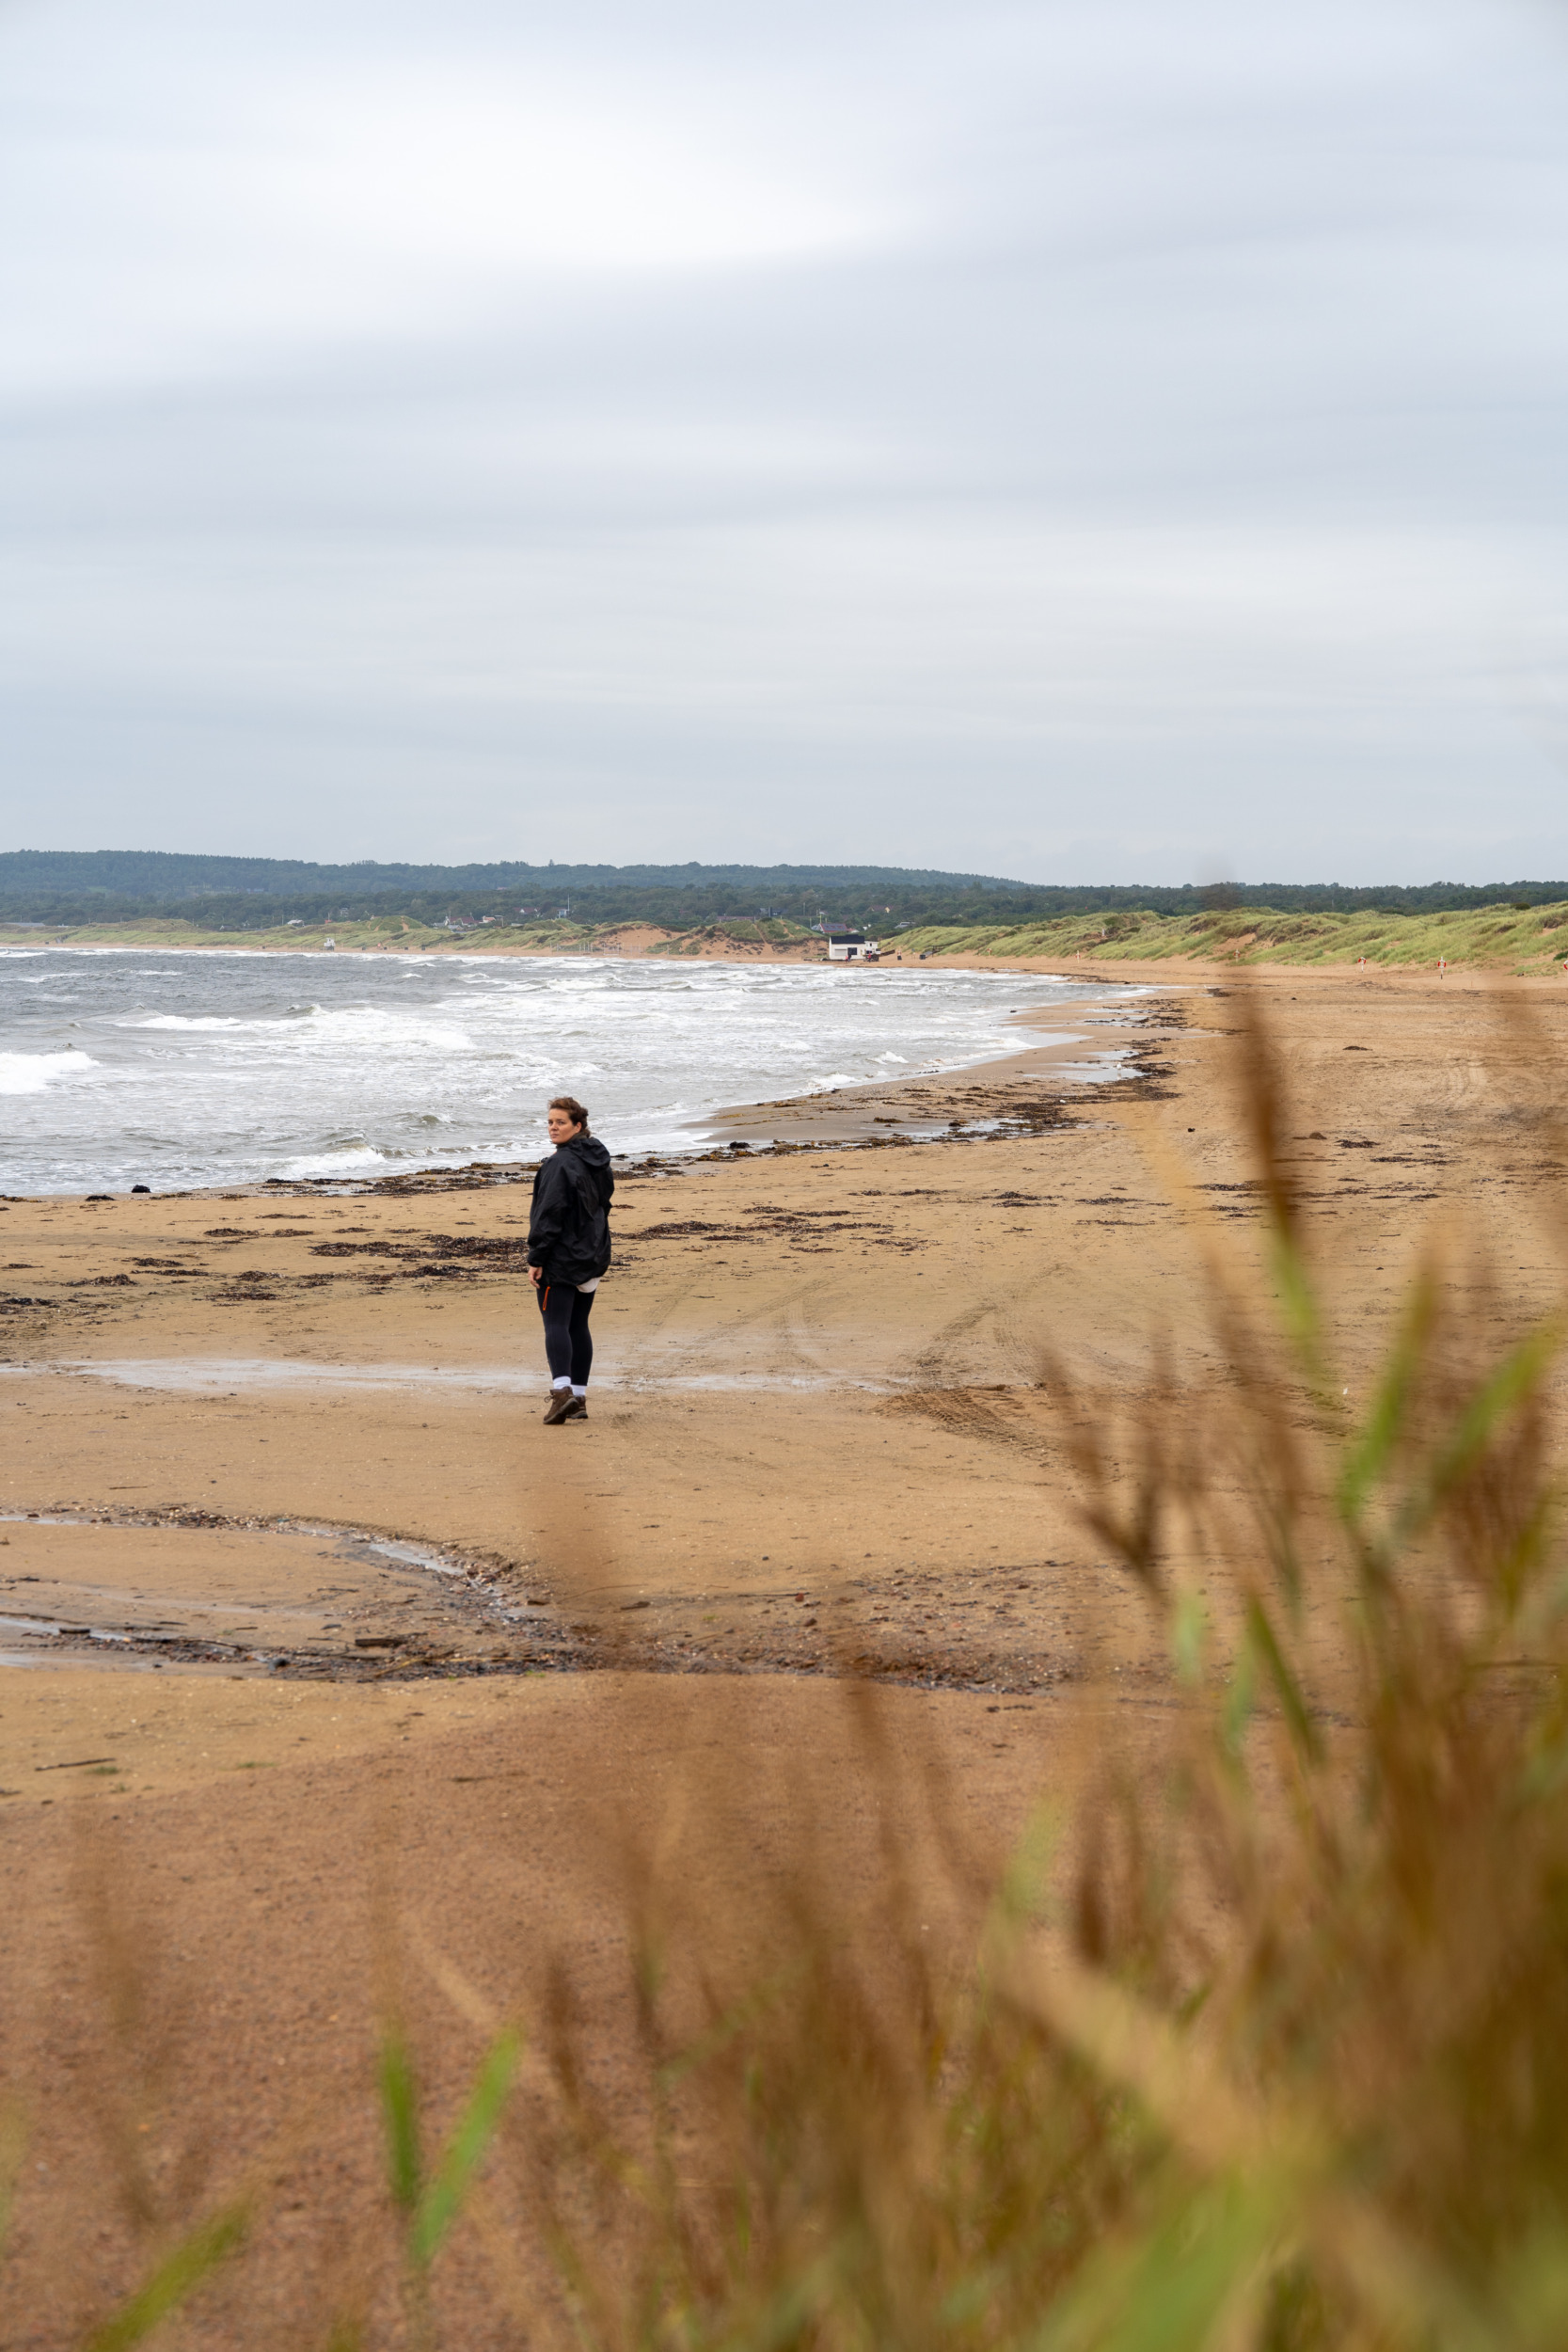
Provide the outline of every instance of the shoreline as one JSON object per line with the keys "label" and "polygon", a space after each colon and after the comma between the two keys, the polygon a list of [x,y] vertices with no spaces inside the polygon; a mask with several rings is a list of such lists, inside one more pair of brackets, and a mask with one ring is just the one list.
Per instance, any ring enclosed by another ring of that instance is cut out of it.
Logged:
{"label": "shoreline", "polygon": [[[693,1131],[732,1149],[741,1146],[751,1151],[845,1148],[894,1141],[974,1140],[1009,1123],[1015,1133],[1060,1120],[1038,1116],[1047,1100],[1054,1109],[1069,1097],[1041,1094],[1050,1080],[1073,1089],[1086,1104],[1100,1089],[1122,1090],[1142,1081],[1133,1045],[1095,1045],[1077,1034],[931,1073],[864,1082],[815,1094],[726,1106],[693,1123]],[[1111,982],[1104,995],[1082,999],[1071,1010],[1085,1029],[1110,1036],[1149,1036],[1152,1025],[1146,1018],[1118,1018],[1111,989],[1141,1001],[1156,993],[1136,983]],[[1059,1027],[1062,1007],[1041,1007],[1008,1016],[1019,1027]],[[1111,1066],[1119,1055],[1129,1059],[1126,1070]]]}
{"label": "shoreline", "polygon": [[[1091,991],[1070,1007],[1040,1006],[1011,1013],[1008,1025],[1059,1029],[1067,1013],[1097,1041],[1073,1037],[963,1062],[923,1075],[913,1073],[812,1093],[721,1105],[687,1122],[685,1147],[637,1148],[614,1153],[618,1169],[681,1169],[728,1155],[859,1149],[1047,1132],[1094,1104],[1149,1098],[1161,1082],[1157,1053],[1190,1025],[1184,1000],[1234,989],[1243,972],[1266,994],[1284,989],[1328,992],[1346,985],[1366,997],[1540,994],[1536,976],[1456,966],[1441,981],[1421,970],[1305,965],[1245,966],[1180,958],[1103,964],[1050,958],[995,958],[972,952],[926,957],[917,964],[842,967],[846,985],[865,985],[878,972],[929,970],[1057,979]],[[527,1158],[404,1168],[367,1174],[212,1179],[210,1183],[148,1194],[149,1200],[354,1197],[458,1192],[517,1184],[531,1176],[540,1162]],[[546,950],[443,946],[438,953],[479,960],[524,958],[575,963],[590,957]],[[156,953],[323,955],[323,949],[156,945]],[[71,953],[147,953],[153,944],[65,943]],[[96,1197],[84,1192],[0,1195],[0,1200],[73,1203]],[[800,962],[799,955],[746,952],[704,961]],[[370,963],[384,959],[366,950],[338,951]],[[1134,1040],[1156,1051],[1147,1069]],[[1117,1054],[1127,1057],[1124,1071],[1109,1065]]]}
{"label": "shoreline", "polygon": [[[768,1612],[874,1558],[889,1597],[860,1613],[866,1671],[952,1671],[915,1601],[1009,1558],[1031,1583],[1091,1575],[1041,1343],[1069,1361],[1114,1417],[1136,1387],[1153,1306],[1178,1336],[1178,1377],[1204,1395],[1202,1279],[1182,1216],[1143,1162],[1140,1135],[1156,1127],[1244,1248],[1257,1213],[1245,1144],[1232,1119],[1230,1022],[1194,1020],[1192,980],[1164,995],[1085,1007],[1089,1035],[1133,1048],[1136,1066],[1094,1088],[1072,1070],[1077,1036],[954,1073],[731,1112],[717,1148],[618,1170],[615,1263],[595,1320],[599,1357],[591,1434],[560,1438],[535,1429],[539,1340],[520,1257],[528,1208],[515,1167],[228,1190],[220,1224],[206,1191],[109,1200],[30,1196],[0,1206],[10,1283],[0,1295],[11,1459],[0,1472],[11,1572],[28,1513],[92,1514],[19,1581],[18,1613],[115,1626],[126,1594],[91,1564],[111,1518],[148,1530],[147,1613],[242,1653],[244,1626],[199,1630],[178,1558],[223,1530],[253,1533],[276,1597],[253,1578],[230,1615],[285,1621],[341,1574],[284,1545],[350,1531],[474,1563],[501,1610],[465,1617],[431,1598],[424,1570],[356,1558],[346,1632],[312,1617],[307,1645],[317,1667],[362,1676],[408,1591],[429,1599],[421,1639],[443,1646],[452,1674],[527,1672],[550,1622],[594,1652],[678,1672],[830,1671],[834,1650],[811,1619],[788,1641]],[[1528,1056],[1484,1067],[1476,1049],[1499,1020],[1478,991],[1284,983],[1264,989],[1299,1103],[1291,1147],[1359,1318],[1397,1296],[1433,1205],[1458,1193],[1494,1202],[1498,1109],[1552,1083]],[[852,1539],[819,1506],[830,1495],[854,1496]],[[384,1662],[402,1678],[436,1670],[422,1648]],[[996,1680],[995,1653],[982,1648],[966,1673]],[[564,1520],[551,1500],[560,1472],[570,1486]],[[767,1126],[760,1150],[736,1128]]]}
{"label": "shoreline", "polygon": [[[1148,1025],[1117,1018],[1117,1005],[1132,1006],[1152,993],[1145,980],[1043,971],[1028,977],[1057,977],[1086,993],[1069,1003],[1017,1009],[1003,1017],[1003,1026],[1052,1031],[1048,1042],[947,1062],[944,1067],[792,1095],[717,1105],[683,1123],[684,1143],[630,1146],[612,1154],[618,1168],[683,1165],[722,1152],[844,1148],[977,1131],[988,1120],[975,1090],[990,1081],[1010,1089],[1038,1089],[1049,1079],[1084,1091],[1132,1082],[1138,1073],[1114,1066],[1129,1046],[1093,1041],[1076,1031],[1127,1033]],[[356,1197],[383,1192],[466,1190],[477,1184],[511,1184],[533,1175],[540,1160],[531,1158],[411,1165],[362,1174],[214,1178],[198,1184],[150,1188],[148,1199],[290,1197]],[[0,1200],[66,1202],[131,1197],[128,1192],[103,1195],[84,1191],[0,1194]],[[1026,1122],[1058,1124],[1060,1104],[1024,1105],[1019,1096],[1019,1117]],[[845,986],[863,985],[868,974],[887,967],[842,966]],[[66,953],[146,953],[148,949],[68,946]],[[168,951],[194,955],[245,952],[225,947],[189,946]],[[978,964],[958,959],[946,970],[980,970]],[[762,959],[741,956],[705,960],[751,963]],[[555,955],[547,960],[575,963],[591,959]],[[1066,1017],[1076,1033],[1060,1035]],[[800,961],[783,955],[767,961]]]}

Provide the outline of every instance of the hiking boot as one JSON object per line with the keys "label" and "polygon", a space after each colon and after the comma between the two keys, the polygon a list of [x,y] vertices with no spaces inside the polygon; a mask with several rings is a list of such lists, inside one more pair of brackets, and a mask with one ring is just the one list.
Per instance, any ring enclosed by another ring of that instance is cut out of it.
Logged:
{"label": "hiking boot", "polygon": [[583,1420],[587,1418],[586,1399],[573,1396],[563,1418],[570,1420]]}
{"label": "hiking boot", "polygon": [[543,1417],[545,1426],[557,1424],[572,1417],[575,1401],[568,1388],[552,1391],[550,1401]]}

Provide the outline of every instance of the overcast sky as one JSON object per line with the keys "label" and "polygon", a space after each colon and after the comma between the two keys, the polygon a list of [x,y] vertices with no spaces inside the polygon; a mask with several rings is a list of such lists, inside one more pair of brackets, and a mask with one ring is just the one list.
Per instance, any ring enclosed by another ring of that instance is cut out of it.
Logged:
{"label": "overcast sky", "polygon": [[1499,879],[1568,876],[1568,9],[1511,0],[576,0],[570,8],[446,0],[0,0],[2,847],[150,847],[333,858],[879,861],[1074,881]]}

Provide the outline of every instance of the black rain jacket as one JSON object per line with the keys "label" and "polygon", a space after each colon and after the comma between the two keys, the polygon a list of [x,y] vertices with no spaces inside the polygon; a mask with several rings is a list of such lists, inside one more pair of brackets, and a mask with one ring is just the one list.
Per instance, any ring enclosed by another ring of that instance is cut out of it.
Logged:
{"label": "black rain jacket", "polygon": [[543,1160],[534,1179],[527,1254],[529,1263],[541,1267],[548,1282],[578,1286],[595,1279],[609,1269],[611,1254],[608,1212],[614,1186],[610,1155],[604,1144],[589,1135],[570,1137]]}

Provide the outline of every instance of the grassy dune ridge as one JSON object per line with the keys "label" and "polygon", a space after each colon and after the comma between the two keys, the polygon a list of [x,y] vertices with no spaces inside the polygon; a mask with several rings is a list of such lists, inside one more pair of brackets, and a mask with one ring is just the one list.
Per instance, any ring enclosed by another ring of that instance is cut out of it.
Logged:
{"label": "grassy dune ridge", "polygon": [[[1295,912],[1243,906],[1173,916],[1142,910],[1077,914],[1037,923],[1000,925],[932,924],[883,935],[885,955],[1142,962],[1174,960],[1212,962],[1345,965],[1361,960],[1384,968],[1433,969],[1439,961],[1544,976],[1568,959],[1568,900],[1534,906],[1506,904],[1419,914]],[[0,942],[9,946],[55,944],[320,950],[326,939],[344,951],[599,953],[664,956],[824,956],[821,938],[789,919],[734,917],[681,929],[630,920],[606,924],[558,919],[491,924],[455,931],[400,914],[283,927],[241,932],[215,929],[173,916],[44,928],[0,925]]]}
{"label": "grassy dune ridge", "polygon": [[475,953],[483,951],[667,954],[822,951],[822,942],[803,927],[783,918],[735,917],[679,930],[634,919],[592,924],[563,918],[484,923],[459,931],[395,914],[356,919],[285,924],[256,930],[228,930],[177,916],[152,915],[87,924],[0,924],[0,943],[9,946],[51,945],[222,948],[248,951],[319,951],[328,940],[341,951],[373,951]]}
{"label": "grassy dune ridge", "polygon": [[1431,967],[1446,961],[1537,973],[1568,956],[1568,902],[1526,908],[1504,905],[1410,915],[1389,913],[1285,913],[1260,907],[1238,907],[1174,918],[1147,911],[1077,916],[1039,925],[1002,927],[927,927],[903,933],[896,942],[899,952],[1013,958],[1092,957],[1096,961],[1144,961],[1176,958],[1242,963],[1342,964],[1362,959],[1384,967]]}

